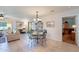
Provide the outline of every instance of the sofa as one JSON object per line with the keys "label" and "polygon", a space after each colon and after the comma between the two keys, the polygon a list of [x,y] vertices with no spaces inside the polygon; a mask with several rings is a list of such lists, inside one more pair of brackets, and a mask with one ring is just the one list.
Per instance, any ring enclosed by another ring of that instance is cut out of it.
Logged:
{"label": "sofa", "polygon": [[8,33],[7,36],[7,41],[9,42],[17,40],[20,40],[20,32],[18,31],[15,33]]}

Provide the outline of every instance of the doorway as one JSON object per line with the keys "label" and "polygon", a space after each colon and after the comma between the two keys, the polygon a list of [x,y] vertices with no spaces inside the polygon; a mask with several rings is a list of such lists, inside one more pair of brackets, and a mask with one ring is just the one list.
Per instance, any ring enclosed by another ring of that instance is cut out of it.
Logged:
{"label": "doorway", "polygon": [[62,34],[63,42],[70,43],[71,44],[75,44],[76,46],[76,17],[75,16],[71,16],[69,17],[63,17],[62,20]]}

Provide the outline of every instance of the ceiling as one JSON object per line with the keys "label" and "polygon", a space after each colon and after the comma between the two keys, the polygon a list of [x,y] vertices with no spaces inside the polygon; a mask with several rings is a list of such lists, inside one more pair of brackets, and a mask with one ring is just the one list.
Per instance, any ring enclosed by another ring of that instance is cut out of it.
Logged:
{"label": "ceiling", "polygon": [[0,6],[0,13],[4,13],[5,15],[14,17],[21,18],[31,17],[35,17],[36,11],[40,12],[39,13],[39,17],[47,16],[48,15],[61,12],[65,11],[79,8],[78,6],[71,6],[73,7],[69,6]]}

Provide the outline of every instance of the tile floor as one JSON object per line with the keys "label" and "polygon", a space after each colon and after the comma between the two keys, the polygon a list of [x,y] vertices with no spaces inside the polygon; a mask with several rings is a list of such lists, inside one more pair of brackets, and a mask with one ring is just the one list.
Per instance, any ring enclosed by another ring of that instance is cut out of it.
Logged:
{"label": "tile floor", "polygon": [[[31,40],[28,38],[28,34],[23,34],[19,37],[21,37],[21,39],[16,41],[11,42],[7,43],[9,42],[1,43],[0,46],[0,52],[78,52],[79,50],[79,49],[76,45],[70,44],[64,42],[56,41],[49,39],[47,39],[47,44],[44,46],[39,45],[37,46],[35,42],[36,41]],[[32,45],[29,43],[34,43]]]}

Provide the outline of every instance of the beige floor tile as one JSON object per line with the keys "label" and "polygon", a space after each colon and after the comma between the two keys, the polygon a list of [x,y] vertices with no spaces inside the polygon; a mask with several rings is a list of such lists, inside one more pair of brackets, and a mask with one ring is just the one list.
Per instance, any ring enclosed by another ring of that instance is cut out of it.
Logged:
{"label": "beige floor tile", "polygon": [[30,42],[35,43],[34,41],[30,41],[27,34],[23,34],[22,36],[21,34],[21,39],[16,41],[10,42],[9,43],[7,42],[0,44],[0,52],[78,52],[79,50],[79,49],[76,45],[65,43],[66,42],[55,41],[51,39],[47,39],[47,44],[44,46],[42,46],[40,45],[32,47],[28,45],[30,45]]}

